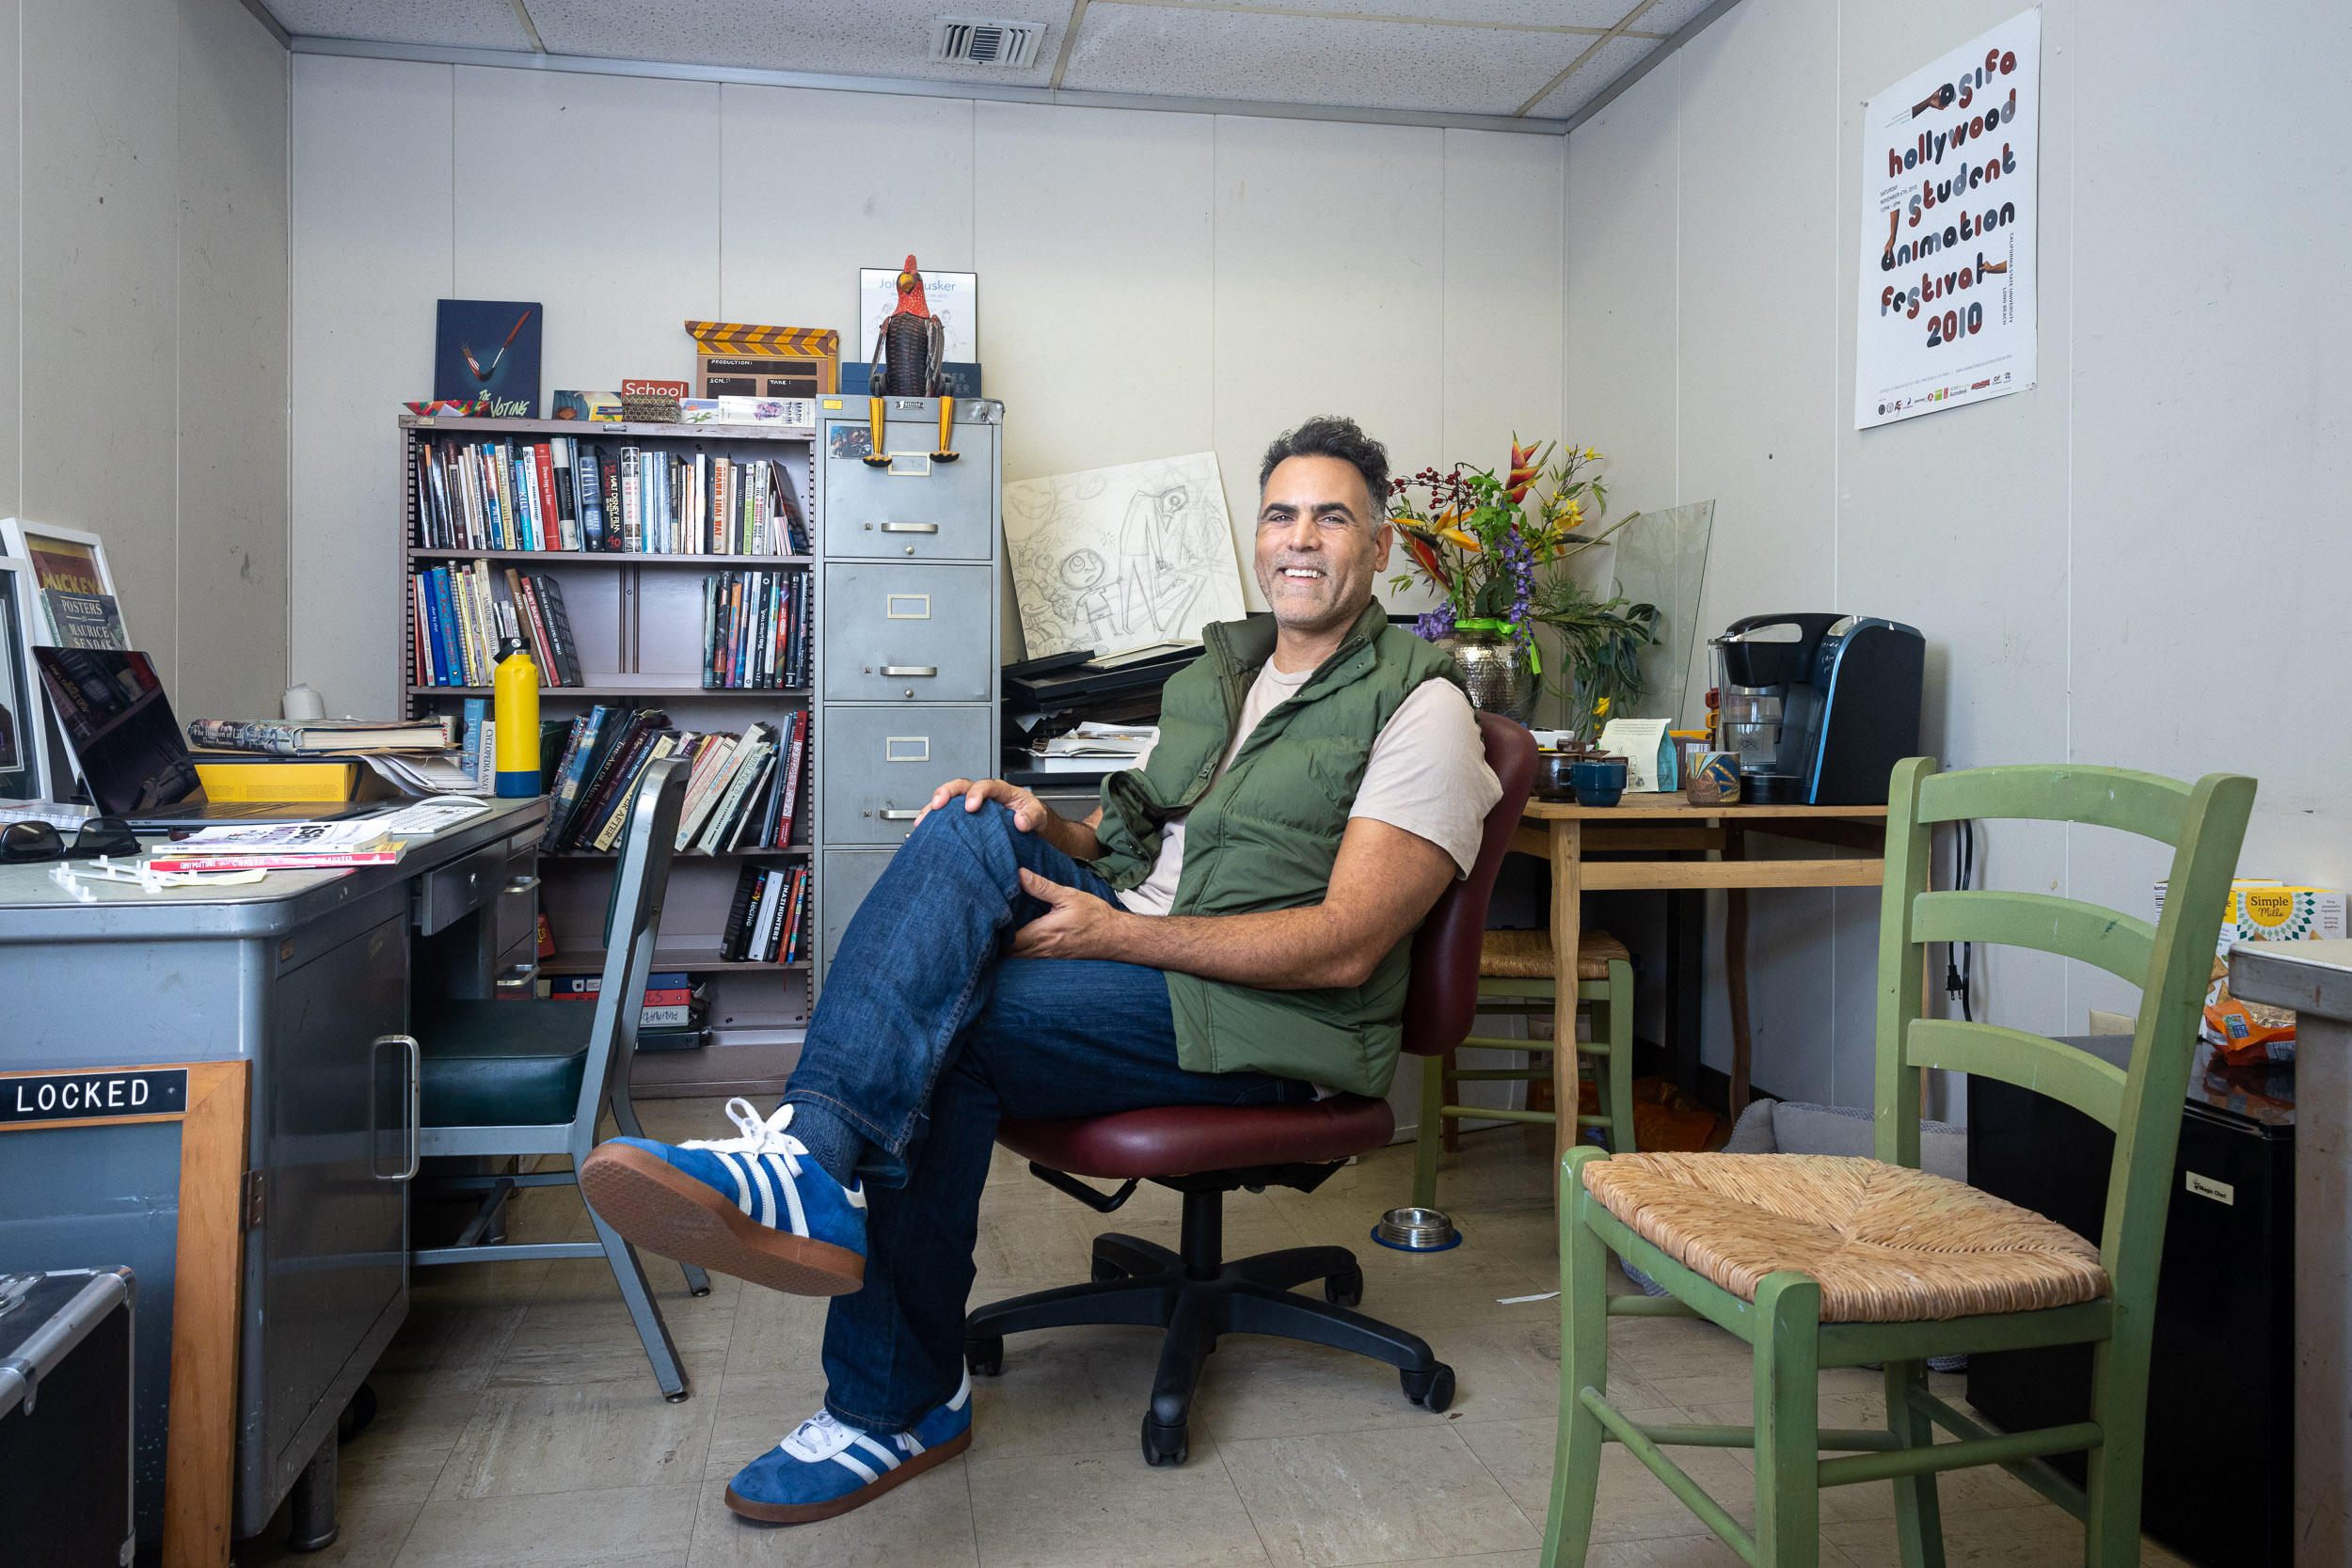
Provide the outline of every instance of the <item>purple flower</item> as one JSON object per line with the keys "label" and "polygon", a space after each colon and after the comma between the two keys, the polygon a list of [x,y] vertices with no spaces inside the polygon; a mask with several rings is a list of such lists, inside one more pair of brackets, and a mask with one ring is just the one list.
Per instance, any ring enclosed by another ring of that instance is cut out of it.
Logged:
{"label": "purple flower", "polygon": [[1506,536],[1503,552],[1514,593],[1510,618],[1513,624],[1515,640],[1524,648],[1532,640],[1531,608],[1534,571],[1532,552],[1515,529]]}
{"label": "purple flower", "polygon": [[1414,627],[1415,635],[1425,641],[1433,642],[1452,635],[1454,629],[1454,610],[1450,602],[1420,614]]}

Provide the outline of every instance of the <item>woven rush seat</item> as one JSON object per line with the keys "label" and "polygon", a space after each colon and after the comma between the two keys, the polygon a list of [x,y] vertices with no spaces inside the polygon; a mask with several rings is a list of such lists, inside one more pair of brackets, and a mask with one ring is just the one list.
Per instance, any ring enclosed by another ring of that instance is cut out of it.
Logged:
{"label": "woven rush seat", "polygon": [[[1549,930],[1490,930],[1484,933],[1479,972],[1482,978],[1554,979],[1555,974],[1551,934]],[[1605,930],[1587,930],[1581,933],[1577,967],[1579,981],[1606,981],[1611,960],[1630,961],[1629,951]]]}
{"label": "woven rush seat", "polygon": [[2086,1302],[2109,1293],[2096,1247],[2069,1228],[1962,1183],[1867,1158],[1783,1154],[1638,1153],[1588,1163],[1581,1172],[1586,1190],[1635,1233],[1723,1289],[1753,1302],[1761,1280],[1775,1271],[1796,1270],[1820,1282],[1823,1323],[1909,1322],[2042,1309]]}

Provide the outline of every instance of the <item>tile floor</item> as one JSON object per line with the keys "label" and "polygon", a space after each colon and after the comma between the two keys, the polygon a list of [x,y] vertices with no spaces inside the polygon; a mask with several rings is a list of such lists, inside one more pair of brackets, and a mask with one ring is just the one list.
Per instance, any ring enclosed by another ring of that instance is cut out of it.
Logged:
{"label": "tile floor", "polygon": [[[1368,1225],[1409,1189],[1409,1146],[1388,1148],[1340,1173],[1316,1194],[1238,1194],[1228,1200],[1228,1253],[1320,1243],[1353,1246],[1366,1273],[1365,1310],[1422,1334],[1458,1371],[1456,1403],[1440,1417],[1406,1402],[1391,1370],[1337,1352],[1250,1338],[1230,1338],[1205,1369],[1184,1467],[1148,1468],[1136,1440],[1159,1337],[1134,1327],[1072,1330],[1011,1339],[1002,1378],[978,1382],[970,1452],[849,1515],[807,1527],[760,1528],[734,1518],[722,1502],[728,1477],[820,1403],[822,1304],[716,1280],[709,1298],[688,1298],[674,1265],[647,1259],[694,1392],[678,1405],[661,1401],[602,1261],[530,1262],[428,1271],[419,1277],[409,1320],[373,1377],[381,1413],[341,1454],[342,1540],[325,1554],[298,1559],[279,1548],[283,1526],[235,1549],[239,1564],[302,1563],[321,1568],[501,1568],[521,1564],[708,1568],[738,1564],[1093,1568],[1448,1563],[1528,1568],[1536,1562],[1551,1466],[1558,1354],[1556,1304],[1497,1301],[1554,1288],[1555,1251],[1546,1184],[1550,1131],[1515,1128],[1473,1133],[1445,1169],[1442,1196],[1467,1236],[1458,1250],[1411,1257],[1370,1244]],[[1002,1151],[983,1208],[975,1304],[1086,1277],[1091,1235],[1114,1227],[1176,1244],[1177,1196],[1149,1186],[1109,1222],[1036,1181]],[[1610,1391],[1638,1420],[1747,1422],[1746,1348],[1711,1326],[1684,1320],[1617,1320]],[[2080,1562],[2080,1527],[2003,1472],[1965,1471],[1942,1486],[1951,1561],[2033,1567]],[[1738,1561],[1621,1448],[1605,1461],[1594,1568],[1711,1568]],[[1821,1560],[1829,1568],[1879,1568],[1898,1561],[1889,1486],[1826,1494]],[[574,1193],[555,1188],[526,1195],[512,1222],[513,1240],[589,1236]],[[1824,1424],[1877,1424],[1875,1376],[1839,1370],[1824,1378]],[[721,1123],[716,1101],[653,1101],[642,1109],[654,1137],[708,1136]],[[1743,1452],[1690,1449],[1685,1463],[1726,1503],[1751,1488]],[[2152,1544],[2146,1564],[2175,1561]]]}

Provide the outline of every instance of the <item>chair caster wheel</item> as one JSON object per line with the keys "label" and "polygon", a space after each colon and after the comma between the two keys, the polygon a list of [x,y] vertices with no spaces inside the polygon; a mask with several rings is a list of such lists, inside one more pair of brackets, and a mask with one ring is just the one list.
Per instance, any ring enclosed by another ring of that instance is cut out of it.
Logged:
{"label": "chair caster wheel", "polygon": [[1159,1424],[1147,1413],[1142,1420],[1141,1448],[1148,1464],[1153,1466],[1183,1465],[1188,1457],[1188,1434],[1186,1426],[1165,1427]]}
{"label": "chair caster wheel", "polygon": [[1324,1294],[1327,1303],[1352,1309],[1360,1306],[1363,1297],[1364,1280],[1361,1269],[1357,1267],[1344,1274],[1327,1277],[1324,1283]]}
{"label": "chair caster wheel", "polygon": [[1125,1275],[1125,1270],[1098,1257],[1092,1260],[1090,1273],[1093,1283],[1104,1283],[1116,1280]]}
{"label": "chair caster wheel", "polygon": [[1399,1374],[1403,1391],[1410,1401],[1435,1413],[1444,1411],[1452,1403],[1455,1388],[1455,1377],[1452,1367],[1439,1363],[1428,1371],[1403,1370]]}
{"label": "chair caster wheel", "polygon": [[1001,1336],[980,1338],[967,1338],[965,1345],[965,1358],[968,1370],[975,1374],[993,1377],[1001,1375],[1003,1369],[1004,1342]]}

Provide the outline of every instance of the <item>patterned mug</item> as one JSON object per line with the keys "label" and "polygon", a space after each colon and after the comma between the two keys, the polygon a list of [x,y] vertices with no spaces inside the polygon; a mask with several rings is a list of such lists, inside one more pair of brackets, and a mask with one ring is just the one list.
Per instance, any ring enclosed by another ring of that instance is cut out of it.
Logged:
{"label": "patterned mug", "polygon": [[1735,804],[1739,800],[1740,786],[1738,752],[1703,752],[1695,754],[1685,786],[1686,801],[1694,806]]}

